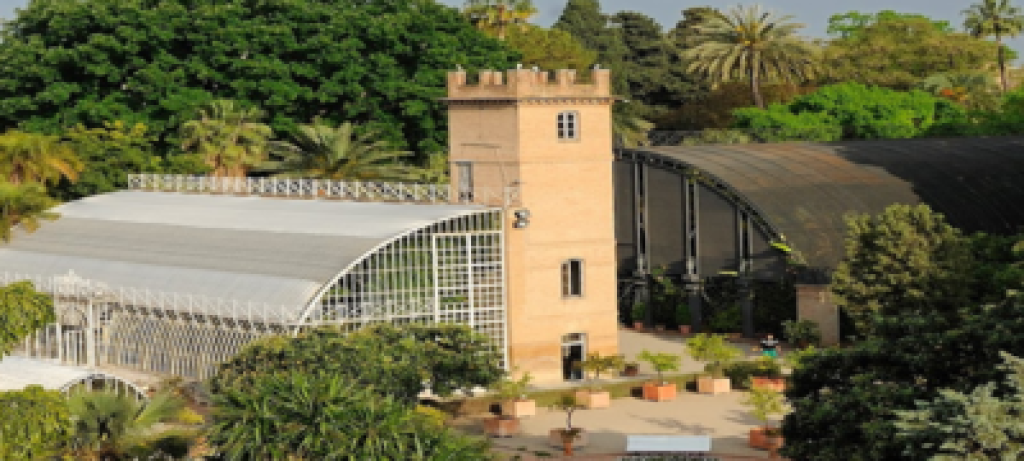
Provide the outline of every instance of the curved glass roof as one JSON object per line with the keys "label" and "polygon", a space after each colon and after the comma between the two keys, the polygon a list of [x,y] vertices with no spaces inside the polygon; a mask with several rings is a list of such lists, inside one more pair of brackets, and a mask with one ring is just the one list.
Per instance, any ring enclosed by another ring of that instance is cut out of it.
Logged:
{"label": "curved glass roof", "polygon": [[0,361],[0,391],[19,391],[30,385],[37,385],[48,390],[66,392],[76,384],[94,381],[110,381],[119,383],[133,392],[139,397],[144,397],[144,393],[130,381],[113,375],[80,367],[15,356],[5,356]]}
{"label": "curved glass roof", "polygon": [[968,232],[981,231],[997,234],[1015,233],[1024,223],[1024,136],[1004,137],[858,141],[831,143],[797,143],[651,147],[635,148],[633,152],[695,168],[731,187],[795,248],[800,250],[811,267],[833,268],[843,256],[844,214],[852,212],[877,214],[893,203],[925,203],[945,215],[950,223]]}
{"label": "curved glass roof", "polygon": [[9,244],[0,247],[0,272],[40,276],[66,275],[70,269],[83,278],[103,282],[112,287],[144,288],[149,290],[280,306],[298,315],[320,288],[349,266],[388,241],[436,222],[485,210],[479,206],[373,203],[131,191],[122,191],[85,198],[56,207],[61,219],[44,223],[34,234],[17,231]]}

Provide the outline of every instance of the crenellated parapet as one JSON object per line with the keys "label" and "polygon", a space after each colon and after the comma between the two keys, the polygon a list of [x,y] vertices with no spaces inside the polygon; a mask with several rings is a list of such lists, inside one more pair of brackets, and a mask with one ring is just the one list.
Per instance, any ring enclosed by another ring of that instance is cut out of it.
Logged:
{"label": "crenellated parapet", "polygon": [[577,83],[575,70],[565,69],[554,70],[553,74],[547,71],[528,69],[514,69],[503,72],[486,70],[480,71],[478,83],[472,84],[467,83],[467,73],[461,70],[449,72],[447,76],[447,101],[470,100],[509,100],[578,98],[583,99],[597,98],[604,99],[614,99],[611,93],[611,75],[609,69],[595,69],[591,71],[592,83]]}

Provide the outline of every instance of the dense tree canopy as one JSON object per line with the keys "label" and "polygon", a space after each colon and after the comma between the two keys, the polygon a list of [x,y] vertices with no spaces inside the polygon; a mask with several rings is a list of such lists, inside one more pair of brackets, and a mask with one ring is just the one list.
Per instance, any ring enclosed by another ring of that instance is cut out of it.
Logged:
{"label": "dense tree canopy", "polygon": [[67,400],[59,391],[48,391],[39,386],[30,386],[21,391],[0,392],[0,460],[31,460],[50,459],[59,454],[61,449],[72,433],[72,421]]}
{"label": "dense tree canopy", "polygon": [[509,68],[519,56],[476,30],[454,9],[426,0],[217,0],[198,2],[187,0],[49,0],[32,2],[3,27],[0,56],[0,126],[55,133],[78,124],[93,128],[117,119],[129,126],[142,122],[164,148],[177,144],[177,128],[192,115],[192,109],[219,97],[263,107],[274,130],[282,131],[320,116],[336,122],[364,123],[400,146],[419,152],[440,151],[445,144],[445,116],[439,98],[444,96],[444,73],[458,65],[468,68]]}
{"label": "dense tree canopy", "polygon": [[934,20],[924,15],[913,13],[903,13],[890,10],[883,10],[876,13],[866,13],[858,11],[851,11],[830,16],[828,23],[827,34],[836,35],[840,38],[849,38],[860,34],[867,28],[882,22],[906,20],[927,20],[935,30],[944,33],[955,32],[949,21],[941,20]]}
{"label": "dense tree canopy", "polygon": [[706,90],[698,77],[688,73],[675,42],[667,38],[658,23],[651,18],[640,13],[626,11],[612,15],[610,21],[621,33],[627,53],[624,57],[620,72],[624,72],[632,102],[639,102],[651,107],[674,107]]}
{"label": "dense tree canopy", "polygon": [[826,83],[853,82],[905,90],[909,89],[922,80],[937,73],[959,71],[974,71],[991,67],[996,61],[998,46],[962,33],[939,31],[928,18],[886,20],[869,25],[856,34],[830,41],[824,51],[821,82]]}
{"label": "dense tree canopy", "polygon": [[628,52],[624,44],[621,31],[609,26],[609,17],[603,14],[598,0],[569,0],[553,28],[568,32],[587,48],[597,53],[596,62],[602,66],[612,70],[613,85],[615,92],[619,95],[629,97],[628,88],[623,64]]}
{"label": "dense tree canopy", "polygon": [[32,282],[26,281],[19,281],[0,288],[0,319],[4,319],[0,327],[0,357],[10,352],[15,345],[29,335],[55,320],[55,316],[53,300],[49,295],[36,291]]}

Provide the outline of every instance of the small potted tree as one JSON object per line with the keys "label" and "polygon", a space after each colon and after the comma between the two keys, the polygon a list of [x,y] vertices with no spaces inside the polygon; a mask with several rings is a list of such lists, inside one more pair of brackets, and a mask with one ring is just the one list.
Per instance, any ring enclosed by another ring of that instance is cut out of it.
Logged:
{"label": "small potted tree", "polygon": [[585,446],[588,442],[586,433],[583,428],[573,427],[572,422],[572,416],[574,412],[582,407],[573,394],[562,394],[553,406],[555,409],[566,412],[566,427],[553,429],[549,433],[549,441],[553,446],[562,447],[566,456],[572,456],[575,448],[579,448]]}
{"label": "small potted tree", "polygon": [[641,301],[637,301],[633,306],[631,311],[634,328],[636,331],[641,332],[644,330],[644,326],[647,309],[646,303]]}
{"label": "small potted tree", "polygon": [[534,400],[528,398],[527,393],[528,387],[533,378],[529,372],[525,372],[520,375],[519,379],[513,379],[507,376],[500,381],[497,386],[497,394],[501,403],[502,414],[518,418],[532,416],[536,416],[536,404]]}
{"label": "small potted tree", "polygon": [[682,335],[689,335],[691,332],[691,314],[689,305],[684,302],[677,305],[675,310],[677,324]]}
{"label": "small potted tree", "polygon": [[625,362],[622,373],[623,376],[632,377],[636,377],[639,373],[639,366],[637,362],[631,361],[629,362]]}
{"label": "small potted tree", "polygon": [[731,392],[731,382],[724,374],[724,369],[741,355],[740,351],[727,343],[725,337],[721,335],[708,334],[700,333],[686,340],[686,350],[694,360],[707,363],[706,370],[709,375],[698,378],[698,392],[714,394]]}
{"label": "small potted tree", "polygon": [[788,320],[783,322],[783,327],[786,338],[791,344],[795,344],[802,349],[812,345],[818,345],[821,340],[821,332],[819,326],[815,322],[808,320]]}
{"label": "small potted tree", "polygon": [[588,354],[588,358],[581,363],[584,373],[587,378],[588,384],[585,388],[576,391],[575,397],[582,406],[588,409],[608,408],[610,405],[610,393],[600,387],[599,381],[601,373],[621,369],[624,361],[622,356],[615,355],[603,356],[598,352]]}
{"label": "small potted tree", "polygon": [[[784,395],[774,390],[759,388],[751,389],[749,394],[743,403],[751,407],[751,414],[761,422],[761,426],[750,430],[749,435],[749,445],[754,448],[767,449],[772,449],[774,445],[781,446],[781,432],[779,428],[768,424],[773,416],[785,414]],[[777,437],[780,439],[777,443],[770,443],[768,439]]]}
{"label": "small potted tree", "polygon": [[785,378],[783,377],[781,367],[774,358],[767,356],[761,356],[755,362],[756,365],[751,378],[751,388],[760,388],[783,392],[785,389]]}
{"label": "small potted tree", "polygon": [[663,373],[669,371],[677,371],[679,367],[681,356],[667,353],[653,353],[647,350],[643,350],[638,356],[639,359],[648,363],[653,367],[657,374],[657,380],[653,382],[649,381],[643,384],[643,396],[645,400],[658,401],[666,401],[675,400],[677,393],[677,388],[675,383],[671,383],[664,380]]}

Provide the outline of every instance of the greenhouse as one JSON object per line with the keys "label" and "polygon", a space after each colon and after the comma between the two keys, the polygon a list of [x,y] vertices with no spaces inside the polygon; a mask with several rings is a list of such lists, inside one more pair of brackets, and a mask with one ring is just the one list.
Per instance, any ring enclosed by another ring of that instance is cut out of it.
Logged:
{"label": "greenhouse", "polygon": [[0,248],[0,284],[29,278],[39,289],[54,294],[59,321],[26,340],[18,352],[23,356],[70,364],[117,368],[203,379],[249,341],[268,334],[294,334],[306,328],[331,324],[354,329],[370,323],[463,323],[491,337],[504,357],[506,352],[504,264],[501,209],[478,205],[432,204],[439,196],[418,186],[323,183],[295,180],[260,180],[236,183],[136,176],[133,189],[68,202],[54,210],[61,216],[33,233],[17,232],[9,244]]}

